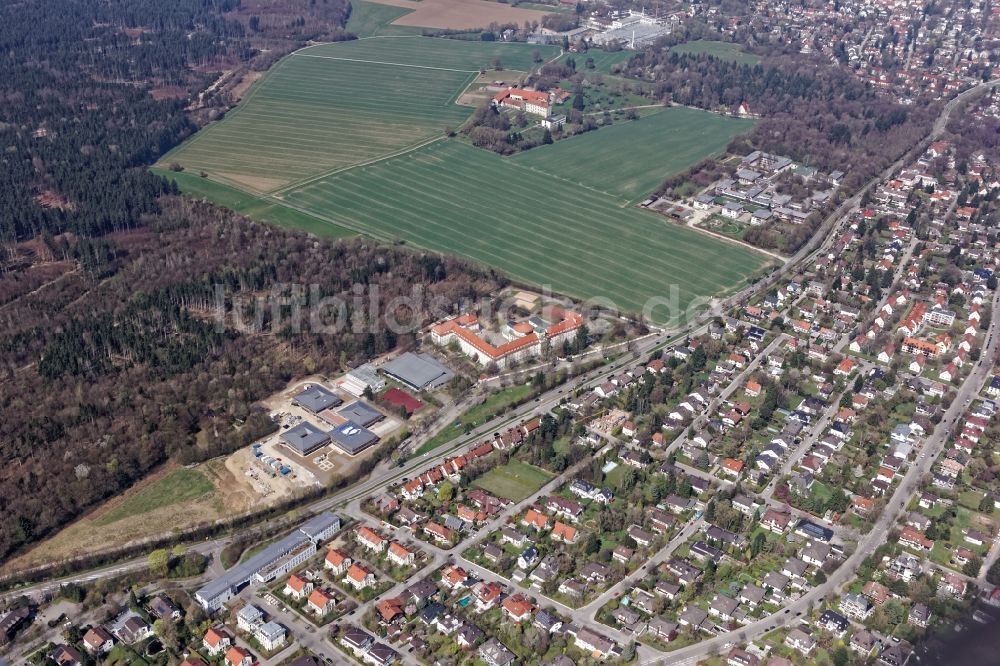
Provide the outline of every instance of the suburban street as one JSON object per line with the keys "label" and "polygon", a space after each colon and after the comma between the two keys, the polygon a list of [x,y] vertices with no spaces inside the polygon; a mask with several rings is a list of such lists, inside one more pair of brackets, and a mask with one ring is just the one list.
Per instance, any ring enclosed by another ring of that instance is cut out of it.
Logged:
{"label": "suburban street", "polygon": [[[909,467],[871,530],[862,537],[853,553],[828,578],[826,583],[815,587],[785,607],[783,611],[742,627],[737,633],[742,637],[740,642],[751,641],[778,627],[792,623],[812,605],[817,605],[821,600],[835,597],[842,586],[849,582],[864,559],[885,541],[885,537],[916,492],[920,479],[930,471],[949,440],[955,425],[992,371],[1000,342],[998,318],[993,317],[981,355],[940,422],[925,440],[922,456]],[[672,652],[669,657],[660,656],[640,663],[647,665],[687,664],[696,662],[727,647],[733,640],[730,634],[724,634]],[[1000,290],[993,293],[992,305],[995,311],[1000,305]]]}

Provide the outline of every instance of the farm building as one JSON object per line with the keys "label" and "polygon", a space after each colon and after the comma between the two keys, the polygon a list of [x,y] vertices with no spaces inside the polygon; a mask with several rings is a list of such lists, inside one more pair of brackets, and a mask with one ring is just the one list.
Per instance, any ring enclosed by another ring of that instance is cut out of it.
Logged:
{"label": "farm building", "polygon": [[493,106],[499,108],[511,108],[548,118],[551,106],[549,92],[532,91],[519,88],[506,88],[495,95],[492,102]]}

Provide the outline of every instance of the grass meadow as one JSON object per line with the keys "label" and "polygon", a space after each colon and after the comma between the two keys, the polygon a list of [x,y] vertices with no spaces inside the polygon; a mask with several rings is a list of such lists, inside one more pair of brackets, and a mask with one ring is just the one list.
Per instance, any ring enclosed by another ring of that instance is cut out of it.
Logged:
{"label": "grass meadow", "polygon": [[760,62],[760,58],[756,55],[744,52],[739,45],[727,42],[707,40],[699,40],[676,45],[670,50],[677,53],[685,53],[695,55],[704,53],[725,60],[730,60],[742,64],[755,65]]}
{"label": "grass meadow", "polygon": [[107,525],[126,518],[150,512],[159,508],[195,499],[212,492],[215,488],[211,481],[200,471],[186,468],[180,468],[170,472],[158,480],[135,493],[94,520],[95,525]]}
{"label": "grass meadow", "polygon": [[494,495],[518,502],[532,495],[551,479],[553,475],[541,469],[517,460],[511,460],[504,466],[495,468],[477,478],[472,484]]}

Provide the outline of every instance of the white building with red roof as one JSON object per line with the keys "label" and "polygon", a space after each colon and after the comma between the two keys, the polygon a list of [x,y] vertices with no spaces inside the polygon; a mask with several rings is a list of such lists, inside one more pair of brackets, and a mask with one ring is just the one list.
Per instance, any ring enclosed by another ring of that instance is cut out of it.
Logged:
{"label": "white building with red roof", "polygon": [[583,323],[583,317],[577,313],[560,308],[550,306],[542,309],[543,319],[533,318],[533,322],[521,322],[505,327],[504,333],[506,341],[498,345],[493,344],[482,336],[478,317],[468,314],[446,320],[433,326],[431,330],[432,342],[443,347],[457,341],[461,351],[478,363],[485,364],[494,363],[501,368],[541,354],[542,341],[546,340],[553,347],[574,336],[576,331]]}
{"label": "white building with red roof", "polygon": [[508,108],[525,111],[525,112],[546,117],[550,114],[551,106],[550,96],[548,92],[533,91],[520,88],[507,88],[495,94],[492,103],[495,108]]}

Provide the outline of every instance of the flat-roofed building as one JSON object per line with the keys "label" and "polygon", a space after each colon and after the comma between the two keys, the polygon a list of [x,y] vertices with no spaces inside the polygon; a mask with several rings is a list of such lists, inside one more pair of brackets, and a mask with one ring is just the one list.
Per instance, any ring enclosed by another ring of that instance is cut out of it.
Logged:
{"label": "flat-roofed building", "polygon": [[312,413],[317,414],[331,407],[338,406],[344,402],[331,391],[319,384],[314,384],[307,387],[302,391],[294,396],[291,404],[300,406]]}
{"label": "flat-roofed building", "polygon": [[428,354],[407,352],[384,364],[381,369],[385,374],[415,390],[436,389],[450,381],[454,376],[454,372],[449,368]]}
{"label": "flat-roofed building", "polygon": [[330,432],[334,444],[343,451],[349,455],[356,455],[378,442],[379,437],[372,432],[351,421],[348,421]]}
{"label": "flat-roofed building", "polygon": [[300,456],[307,456],[330,442],[331,438],[330,434],[322,430],[308,421],[304,421],[280,434],[279,440],[287,447]]}

